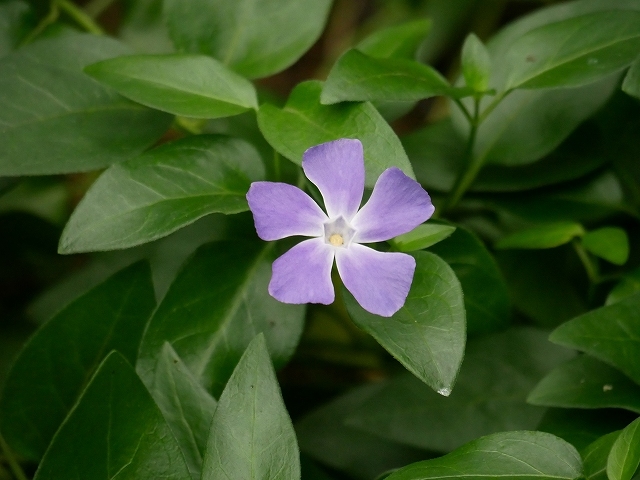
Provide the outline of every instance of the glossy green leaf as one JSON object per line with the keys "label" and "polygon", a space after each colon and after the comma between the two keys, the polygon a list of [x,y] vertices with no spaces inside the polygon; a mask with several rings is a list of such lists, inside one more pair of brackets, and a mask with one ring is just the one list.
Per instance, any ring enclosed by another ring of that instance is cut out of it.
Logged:
{"label": "glossy green leaf", "polygon": [[507,55],[511,68],[506,85],[507,89],[522,88],[576,87],[596,81],[629,65],[637,57],[640,46],[640,12],[626,10],[611,10],[611,11],[592,13],[549,24],[532,30],[514,42]]}
{"label": "glossy green leaf", "polygon": [[103,87],[82,72],[82,67],[100,60],[129,53],[128,49],[114,40],[103,36],[79,34],[68,34],[31,44],[0,59],[0,103],[4,106],[0,110],[0,175],[37,175],[84,171],[96,169],[134,157],[158,139],[167,128],[171,120],[170,116],[134,103]]}
{"label": "glossy green leaf", "polygon": [[74,301],[41,327],[25,346],[10,371],[0,403],[0,420],[3,434],[12,447],[26,457],[35,460],[42,456],[54,434],[73,406],[92,374],[109,351],[116,349],[131,362],[135,362],[140,339],[148,319],[155,305],[155,298],[148,264],[138,263],[117,273],[98,286]]}
{"label": "glossy green leaf", "polygon": [[389,167],[396,166],[413,179],[413,171],[399,140],[391,128],[370,103],[348,103],[336,105],[320,105],[319,100],[323,83],[315,81],[299,83],[292,92],[286,105],[281,109],[269,104],[262,104],[258,114],[258,120],[261,131],[272,147],[294,163],[301,165],[303,152],[311,146],[341,138],[357,138],[362,142],[364,149],[366,176],[366,185],[372,188],[380,174]]}
{"label": "glossy green leaf", "polygon": [[491,60],[488,52],[485,46],[475,34],[471,33],[467,37],[463,45],[461,57],[461,66],[466,85],[477,92],[485,92],[488,88],[491,71]]}
{"label": "glossy green leaf", "polygon": [[181,449],[193,480],[199,480],[204,453],[212,419],[217,405],[216,400],[201,386],[167,342],[163,347],[152,381],[146,385],[148,389],[163,415]]}
{"label": "glossy green leaf", "polygon": [[407,233],[394,238],[389,241],[392,247],[397,250],[403,252],[408,252],[425,249],[449,237],[456,230],[455,226],[428,223],[420,225],[411,231]]}
{"label": "glossy green leaf", "polygon": [[637,293],[640,293],[640,268],[638,268],[623,277],[621,281],[611,290],[606,300],[606,305],[610,305],[618,302]]}
{"label": "glossy green leaf", "polygon": [[211,433],[208,440],[204,462],[202,480],[259,479],[298,480],[300,476],[300,463],[298,446],[294,430],[283,401],[264,335],[259,334],[248,346],[238,363],[221,396],[211,426]]}
{"label": "glossy green leaf", "polygon": [[21,40],[32,26],[34,18],[28,4],[22,0],[10,0],[0,4],[0,57],[2,57],[15,49]]}
{"label": "glossy green leaf", "polygon": [[284,304],[273,299],[268,293],[267,288],[271,275],[271,264],[276,256],[273,251],[273,245],[236,240],[215,242],[199,248],[183,267],[151,319],[140,348],[137,370],[146,383],[152,380],[164,343],[168,342],[200,383],[215,395],[219,395],[247,345],[260,332],[264,333],[272,356],[277,366],[283,365],[293,353],[302,330],[305,306]]}
{"label": "glossy green leaf", "polygon": [[622,430],[613,444],[607,460],[607,475],[610,480],[631,480],[640,464],[640,418],[634,421]]}
{"label": "glossy green leaf", "polygon": [[56,434],[39,467],[34,480],[57,480],[62,478],[72,480],[150,479],[183,480],[190,478],[186,463],[175,439],[150,395],[125,358],[117,352],[112,352],[101,364],[71,412]]}
{"label": "glossy green leaf", "polygon": [[355,323],[372,336],[390,353],[412,373],[442,395],[447,396],[451,393],[463,357],[466,338],[466,327],[463,294],[460,284],[451,268],[440,257],[428,252],[415,252],[416,268],[411,288],[404,306],[390,318],[381,317],[364,311],[347,290],[342,289],[348,312]]}
{"label": "glossy green leaf", "polygon": [[331,0],[300,0],[293,2],[286,0],[240,0],[229,2],[214,2],[203,0],[185,2],[181,0],[164,0],[164,15],[172,38],[179,50],[211,55],[242,75],[252,78],[264,77],[282,70],[291,65],[311,47],[321,34],[331,6]]}
{"label": "glossy green leaf", "polygon": [[506,283],[494,258],[477,236],[463,227],[458,226],[455,232],[445,241],[432,246],[430,250],[449,263],[462,285],[467,322],[467,333],[471,335],[499,330],[507,326],[510,319],[510,303],[509,294]]}
{"label": "glossy green leaf", "polygon": [[214,118],[232,116],[250,109],[257,109],[257,99],[255,89],[251,82],[226,67],[215,59],[203,55],[172,54],[168,55],[142,55],[124,56],[103,61],[86,67],[84,71],[102,83],[114,89],[124,96],[144,105],[177,115],[198,118]]}
{"label": "glossy green leaf", "polygon": [[588,232],[582,239],[583,246],[589,251],[595,255],[617,265],[623,265],[627,261],[629,254],[629,241],[625,230],[615,227],[604,227],[602,228]]}
{"label": "glossy green leaf", "polygon": [[527,401],[534,405],[570,408],[623,408],[640,413],[640,386],[636,384],[618,370],[587,355],[582,355],[558,367],[548,374],[535,388],[530,394]]}
{"label": "glossy green leaf", "polygon": [[584,470],[584,475],[586,480],[609,480],[606,474],[607,459],[614,443],[620,434],[620,431],[615,431],[601,437],[587,447],[582,454]]}
{"label": "glossy green leaf", "polygon": [[112,166],[92,186],[72,215],[61,237],[59,250],[62,254],[127,248],[161,238],[211,213],[232,214],[248,210],[246,195],[251,182],[264,178],[264,168],[259,155],[252,146],[242,140],[224,136],[197,135],[163,145],[127,162]]}
{"label": "glossy green leaf", "polygon": [[425,18],[404,23],[381,29],[376,31],[357,44],[356,48],[360,51],[374,58],[403,58],[412,60],[416,58],[416,51],[431,29],[432,21]]}
{"label": "glossy green leaf", "polygon": [[622,86],[622,90],[626,93],[636,98],[640,98],[640,57],[638,57],[631,66],[624,79]]}
{"label": "glossy green leaf", "polygon": [[326,105],[346,101],[403,101],[408,102],[452,93],[453,90],[446,79],[433,68],[415,61],[395,58],[375,58],[367,55],[353,48],[340,57],[332,69],[324,84],[320,99],[321,103]]}
{"label": "glossy green leaf", "polygon": [[558,344],[584,351],[617,368],[640,385],[640,365],[637,360],[640,355],[640,338],[635,332],[640,332],[640,294],[636,294],[617,303],[590,311],[558,327],[550,336],[550,340]]}
{"label": "glossy green leaf", "polygon": [[442,457],[413,464],[401,469],[389,476],[387,480],[421,480],[446,478],[475,480],[481,478],[516,478],[530,480],[541,479],[579,479],[582,473],[582,465],[580,456],[573,446],[559,438],[547,433],[531,431],[517,431],[500,433],[484,437],[469,443]]}
{"label": "glossy green leaf", "polygon": [[502,431],[522,429],[535,429],[545,410],[525,403],[526,396],[543,375],[560,363],[571,357],[571,352],[553,345],[546,340],[547,332],[526,328],[521,328],[468,340],[464,360],[454,389],[448,398],[439,395],[411,374],[400,375],[385,383],[381,389],[366,401],[345,420],[348,425],[389,440],[438,452],[448,452],[480,436]]}
{"label": "glossy green leaf", "polygon": [[555,223],[542,225],[515,232],[504,237],[496,243],[496,248],[501,249],[542,249],[553,248],[571,242],[573,238],[583,236],[585,233],[584,228],[580,224],[573,222],[559,222]]}

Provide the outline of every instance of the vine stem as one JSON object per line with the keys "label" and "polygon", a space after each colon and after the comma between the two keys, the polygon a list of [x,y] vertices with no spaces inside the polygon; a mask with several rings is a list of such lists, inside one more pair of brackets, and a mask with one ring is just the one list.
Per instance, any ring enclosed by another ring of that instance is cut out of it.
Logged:
{"label": "vine stem", "polygon": [[117,0],[92,0],[85,5],[84,10],[92,19],[96,19],[99,16],[109,7]]}
{"label": "vine stem", "polygon": [[0,433],[0,449],[7,460],[8,464],[17,480],[28,480],[24,472],[15,458],[11,450]]}
{"label": "vine stem", "polygon": [[69,0],[54,0],[62,11],[69,15],[75,21],[88,32],[98,35],[102,35],[104,32],[100,26],[84,11],[72,2]]}
{"label": "vine stem", "polygon": [[592,261],[587,252],[579,241],[575,240],[572,243],[575,251],[578,256],[584,267],[590,282],[592,286],[599,282],[599,276],[596,268]]}

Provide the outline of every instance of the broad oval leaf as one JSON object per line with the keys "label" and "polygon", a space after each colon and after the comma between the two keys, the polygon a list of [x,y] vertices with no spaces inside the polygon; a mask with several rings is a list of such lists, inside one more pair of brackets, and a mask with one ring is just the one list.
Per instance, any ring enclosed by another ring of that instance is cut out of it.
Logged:
{"label": "broad oval leaf", "polygon": [[638,57],[631,66],[624,79],[622,86],[622,90],[626,93],[636,98],[640,98],[640,57]]}
{"label": "broad oval leaf", "polygon": [[489,53],[484,45],[476,35],[472,33],[466,39],[462,49],[461,60],[462,72],[467,86],[478,92],[483,92],[488,89],[491,70],[491,61]]}
{"label": "broad oval leaf", "polygon": [[79,34],[68,34],[36,42],[0,59],[0,103],[4,106],[0,110],[0,175],[40,175],[92,170],[131,158],[139,154],[161,136],[171,123],[171,116],[139,105],[102,86],[82,72],[83,66],[108,58],[129,53],[128,49],[116,41],[103,36]]}
{"label": "broad oval leaf", "polygon": [[223,136],[199,135],[185,138],[153,149],[132,160],[111,167],[93,184],[72,215],[62,234],[59,247],[60,253],[70,253],[119,249],[127,248],[161,238],[211,213],[233,214],[248,210],[246,195],[251,182],[264,177],[264,167],[257,151],[245,141]]}
{"label": "broad oval leaf", "polygon": [[618,302],[637,293],[640,293],[640,268],[637,268],[624,276],[616,286],[612,289],[607,297],[605,304],[607,306]]}
{"label": "broad oval leaf", "polygon": [[82,394],[78,402],[56,434],[39,467],[34,480],[55,480],[63,478],[73,480],[151,479],[182,480],[189,478],[189,472],[179,447],[159,409],[127,360],[117,352],[112,352],[102,363]]}
{"label": "broad oval leaf", "polygon": [[271,275],[271,264],[275,258],[272,244],[265,245],[237,239],[233,241],[214,242],[199,248],[183,267],[151,319],[140,348],[137,370],[146,383],[151,381],[158,364],[163,346],[167,341],[200,383],[215,396],[219,395],[246,347],[256,334],[263,332],[276,366],[283,365],[293,353],[302,330],[305,306],[284,304],[272,298],[268,293],[267,288]]}
{"label": "broad oval leaf", "polygon": [[376,31],[357,44],[356,48],[363,53],[375,58],[404,58],[412,60],[416,58],[416,52],[423,41],[431,29],[432,23],[430,19],[424,18],[381,29]]}
{"label": "broad oval leaf", "polygon": [[527,401],[534,405],[569,408],[624,408],[640,414],[640,386],[636,384],[618,370],[587,355],[582,355],[558,367],[544,377],[530,394]]}
{"label": "broad oval leaf", "polygon": [[116,349],[131,362],[135,362],[139,343],[148,319],[155,305],[155,298],[149,266],[145,263],[137,263],[117,273],[70,304],[41,327],[25,346],[13,365],[6,383],[0,403],[0,418],[3,435],[13,448],[26,458],[37,460],[43,455],[53,436],[100,363],[109,351]]}
{"label": "broad oval leaf", "polygon": [[601,437],[586,447],[582,453],[584,472],[584,476],[586,480],[609,480],[606,474],[607,460],[612,447],[614,443],[620,434],[620,431],[615,431]]}
{"label": "broad oval leaf", "polygon": [[250,342],[223,391],[212,422],[204,460],[202,480],[242,480],[249,479],[298,480],[300,476],[300,462],[298,446],[293,426],[286,410],[264,336],[260,334]]}
{"label": "broad oval leaf", "polygon": [[585,233],[584,228],[579,223],[571,222],[559,222],[555,223],[541,225],[512,233],[502,238],[496,244],[496,248],[501,249],[541,249],[554,248],[570,242],[573,238],[583,236]]}
{"label": "broad oval leaf", "polygon": [[494,479],[505,478],[517,478],[525,480],[552,480],[557,479],[572,480],[580,478],[582,474],[582,462],[579,454],[573,446],[561,439],[548,433],[532,431],[516,431],[495,434],[473,441],[442,457],[413,464],[392,473],[386,480],[420,480],[449,478],[474,480],[485,477]]}
{"label": "broad oval leaf", "polygon": [[389,241],[392,247],[402,252],[408,252],[425,249],[449,237],[456,230],[455,226],[430,223],[420,225],[408,233],[395,237]]}
{"label": "broad oval leaf", "polygon": [[638,418],[622,430],[613,444],[607,460],[607,475],[610,480],[631,480],[640,464],[640,418]]}
{"label": "broad oval leaf", "polygon": [[625,230],[617,227],[605,227],[588,232],[582,239],[582,243],[585,248],[592,253],[597,256],[617,265],[623,265],[627,260],[629,256],[629,241]]}
{"label": "broad oval leaf", "polygon": [[87,66],[84,71],[102,83],[113,88],[122,95],[144,105],[177,115],[198,118],[214,118],[232,116],[250,109],[257,109],[257,99],[254,86],[248,80],[229,69],[215,59],[202,55],[176,54],[172,55],[142,55],[122,56]]}
{"label": "broad oval leaf", "polygon": [[466,338],[466,327],[463,295],[460,283],[451,269],[440,257],[428,252],[415,252],[416,268],[411,288],[404,306],[389,319],[366,312],[344,287],[343,293],[348,312],[355,323],[361,328],[372,335],[380,344],[411,372],[439,393],[447,397],[451,392],[463,357]]}
{"label": "broad oval leaf", "polygon": [[311,47],[323,30],[331,4],[331,0],[298,0],[294,2],[287,0],[239,0],[228,2],[212,2],[208,0],[164,0],[164,13],[171,37],[179,50],[211,55],[242,75],[252,78],[264,77],[280,71],[291,65]]}
{"label": "broad oval leaf", "polygon": [[281,109],[269,104],[264,104],[259,108],[258,119],[260,129],[267,140],[277,151],[296,164],[301,165],[303,152],[312,146],[341,138],[357,138],[362,142],[364,149],[366,176],[366,185],[372,188],[379,176],[385,169],[395,166],[414,179],[413,170],[399,140],[391,128],[370,103],[349,103],[334,105],[321,105],[319,101],[323,83],[316,81],[309,81],[298,84],[292,92],[286,105]]}

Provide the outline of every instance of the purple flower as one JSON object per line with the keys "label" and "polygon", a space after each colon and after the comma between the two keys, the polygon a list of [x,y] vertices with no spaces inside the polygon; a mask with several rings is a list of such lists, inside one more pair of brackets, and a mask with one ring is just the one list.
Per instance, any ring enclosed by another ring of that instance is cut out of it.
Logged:
{"label": "purple flower", "polygon": [[359,140],[342,139],[311,147],[304,153],[302,165],[306,177],[318,187],[324,200],[326,214],[305,192],[289,184],[270,182],[253,182],[247,194],[247,199],[253,215],[258,236],[267,241],[298,235],[313,237],[298,244],[273,262],[269,293],[279,301],[292,304],[311,303],[331,304],[335,297],[331,274],[334,257],[343,283],[365,310],[386,317],[391,316],[403,306],[409,291],[415,269],[415,259],[409,255],[397,252],[380,252],[360,244],[384,241],[409,231],[429,218],[434,211],[429,195],[420,185],[395,167],[385,170],[378,179],[368,202],[360,209],[364,188],[365,174],[363,148]]}

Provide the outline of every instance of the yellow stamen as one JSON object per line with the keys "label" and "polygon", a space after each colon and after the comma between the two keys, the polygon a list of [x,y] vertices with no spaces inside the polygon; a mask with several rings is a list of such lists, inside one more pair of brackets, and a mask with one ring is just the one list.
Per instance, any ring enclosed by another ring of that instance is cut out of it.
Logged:
{"label": "yellow stamen", "polygon": [[343,238],[340,234],[334,233],[329,237],[329,241],[331,245],[336,246],[342,246],[344,242]]}

